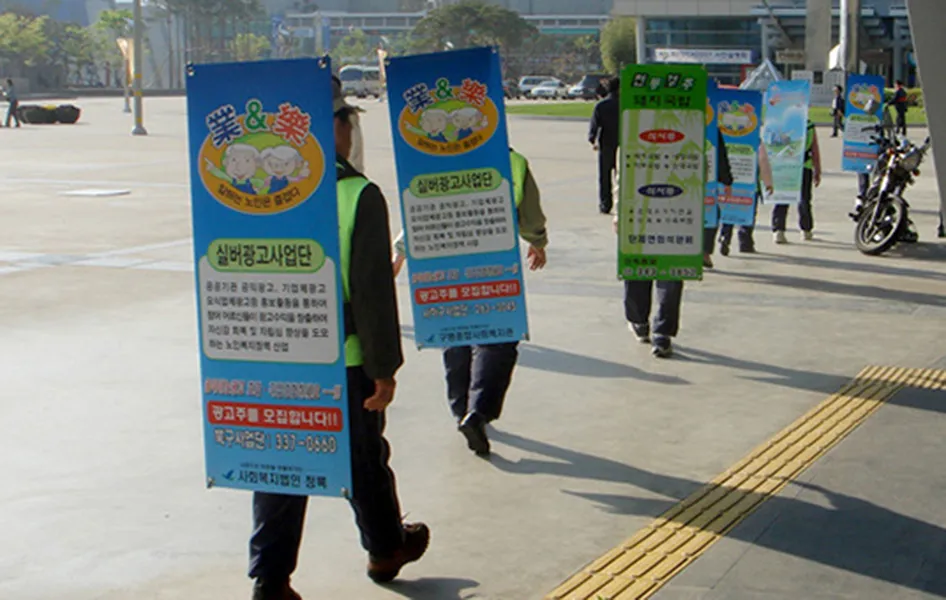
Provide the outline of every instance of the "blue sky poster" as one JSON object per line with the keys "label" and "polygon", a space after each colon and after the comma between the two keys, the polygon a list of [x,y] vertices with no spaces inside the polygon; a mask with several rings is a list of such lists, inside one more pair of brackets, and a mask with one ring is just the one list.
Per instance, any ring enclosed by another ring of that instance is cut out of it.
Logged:
{"label": "blue sky poster", "polygon": [[351,486],[345,358],[343,351],[343,297],[339,272],[339,245],[330,69],[329,62],[307,59],[193,66],[187,79],[187,102],[206,466],[208,485],[287,494],[342,496]]}
{"label": "blue sky poster", "polygon": [[[865,129],[881,124],[879,116],[883,114],[884,90],[885,81],[882,76],[852,74],[847,77],[845,124],[843,135],[842,166],[843,171],[862,173],[868,172],[875,162],[879,152],[879,146],[870,139],[878,134],[874,131]],[[869,100],[874,100],[876,105],[874,114],[867,113],[866,108]]]}
{"label": "blue sky poster", "polygon": [[714,80],[709,80],[707,88],[707,100],[706,131],[705,135],[706,173],[704,208],[704,228],[716,228],[719,220],[717,180],[718,181],[717,147],[718,141],[718,128],[714,105],[715,105],[714,96],[720,90]]}
{"label": "blue sky poster", "polygon": [[527,339],[528,327],[506,123],[499,53],[490,47],[390,59],[387,69],[387,84],[412,301],[416,341],[419,348],[502,343]]}
{"label": "blue sky poster", "polygon": [[725,195],[721,185],[719,200],[721,222],[726,224],[741,225],[753,225],[755,221],[756,207],[755,208],[759,163],[758,154],[766,150],[760,147],[761,137],[762,94],[756,90],[721,89],[716,94],[716,111],[719,128],[726,144],[733,177],[732,195]]}
{"label": "blue sky poster", "polygon": [[801,199],[801,192],[806,145],[807,125],[811,89],[809,81],[804,80],[780,81],[771,84],[765,95],[764,108],[763,144],[766,150],[772,169],[774,193],[763,197],[764,204],[797,204]]}

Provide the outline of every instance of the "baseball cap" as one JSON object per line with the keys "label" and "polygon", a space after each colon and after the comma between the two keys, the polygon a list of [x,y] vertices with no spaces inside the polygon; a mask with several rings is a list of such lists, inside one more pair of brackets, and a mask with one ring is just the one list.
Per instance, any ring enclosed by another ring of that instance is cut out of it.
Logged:
{"label": "baseball cap", "polygon": [[335,75],[332,78],[333,104],[333,114],[337,113],[342,110],[347,109],[354,112],[365,112],[364,109],[352,105],[347,102],[342,91],[341,81]]}

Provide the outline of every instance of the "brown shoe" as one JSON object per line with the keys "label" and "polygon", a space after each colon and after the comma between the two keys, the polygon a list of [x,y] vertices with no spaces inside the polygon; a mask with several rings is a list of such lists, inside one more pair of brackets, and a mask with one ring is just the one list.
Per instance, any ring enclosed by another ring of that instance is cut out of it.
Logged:
{"label": "brown shoe", "polygon": [[404,524],[405,538],[404,545],[389,558],[369,557],[367,572],[368,577],[377,584],[387,583],[395,579],[405,565],[419,560],[424,554],[428,546],[430,538],[429,528],[423,523]]}
{"label": "brown shoe", "polygon": [[291,588],[288,580],[275,582],[259,579],[257,579],[254,586],[252,600],[302,600],[301,596]]}

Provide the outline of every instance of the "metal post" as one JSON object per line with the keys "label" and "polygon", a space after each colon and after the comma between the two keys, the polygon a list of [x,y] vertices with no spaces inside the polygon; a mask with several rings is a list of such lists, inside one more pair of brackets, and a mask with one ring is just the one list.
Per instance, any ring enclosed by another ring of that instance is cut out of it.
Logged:
{"label": "metal post", "polygon": [[122,64],[124,70],[122,80],[124,95],[124,113],[132,113],[131,102],[131,70],[127,54],[123,58]]}
{"label": "metal post", "polygon": [[842,22],[847,22],[846,29],[846,50],[842,56],[846,72],[851,73],[860,73],[859,33],[861,10],[861,4],[860,0],[842,0],[843,6],[847,9],[841,14]]}
{"label": "metal post", "polygon": [[636,60],[638,64],[647,64],[647,55],[646,51],[647,47],[646,42],[646,17],[642,16],[637,16],[635,24]]}
{"label": "metal post", "polygon": [[840,0],[839,43],[839,61],[842,69],[847,73],[847,63],[849,36],[848,28],[849,24],[849,20],[847,17],[849,11],[848,0]]}
{"label": "metal post", "polygon": [[133,48],[134,74],[134,114],[135,126],[131,135],[140,136],[147,135],[143,122],[143,101],[142,78],[144,45],[143,40],[144,26],[142,12],[142,0],[135,0],[134,7],[134,44]]}

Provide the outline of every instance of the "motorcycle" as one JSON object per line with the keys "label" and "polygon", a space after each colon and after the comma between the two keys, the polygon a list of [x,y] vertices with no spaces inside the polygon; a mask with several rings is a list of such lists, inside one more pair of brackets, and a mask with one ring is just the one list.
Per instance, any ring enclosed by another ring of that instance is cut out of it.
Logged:
{"label": "motorcycle", "polygon": [[[856,222],[854,239],[858,250],[867,255],[881,255],[899,242],[916,243],[919,237],[909,215],[909,204],[904,196],[905,189],[916,182],[914,178],[920,174],[919,168],[931,146],[931,140],[928,136],[923,146],[917,146],[905,138],[895,136],[893,121],[886,106],[882,124],[864,128],[864,132],[871,131],[876,133],[872,140],[880,149],[878,157],[868,176],[869,183],[859,204],[851,216]],[[874,112],[870,101],[866,110],[870,113]]]}

